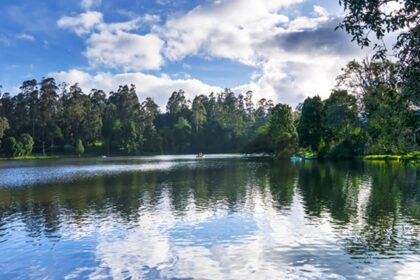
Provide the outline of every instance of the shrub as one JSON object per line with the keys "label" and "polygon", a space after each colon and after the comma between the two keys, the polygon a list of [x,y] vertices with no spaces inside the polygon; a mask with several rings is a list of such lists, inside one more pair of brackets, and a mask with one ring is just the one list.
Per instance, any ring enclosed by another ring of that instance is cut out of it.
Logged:
{"label": "shrub", "polygon": [[76,142],[75,151],[78,156],[80,156],[84,153],[85,149],[81,140],[79,138]]}
{"label": "shrub", "polygon": [[25,133],[21,135],[19,139],[19,142],[21,146],[21,152],[20,156],[27,156],[31,154],[33,149],[34,142],[32,137],[29,134]]}
{"label": "shrub", "polygon": [[5,140],[3,145],[5,152],[6,156],[11,157],[13,157],[20,156],[22,151],[21,143],[18,142],[15,137],[10,137]]}

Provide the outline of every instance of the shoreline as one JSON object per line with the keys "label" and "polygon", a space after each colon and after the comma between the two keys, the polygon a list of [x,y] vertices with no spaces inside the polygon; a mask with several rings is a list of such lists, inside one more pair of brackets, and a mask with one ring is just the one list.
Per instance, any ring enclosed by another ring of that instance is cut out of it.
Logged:
{"label": "shoreline", "polygon": [[[361,156],[356,156],[352,158],[319,158],[319,160],[332,160],[336,161],[349,160],[357,160],[368,161],[372,162],[373,161],[384,162],[388,161],[399,162],[420,162],[420,152],[416,152],[403,155],[397,155],[377,154]],[[58,159],[79,158],[81,159],[86,158],[90,158],[99,157],[102,155],[87,155],[79,157],[75,155],[36,155],[13,157],[0,157],[0,161],[27,160],[39,160]],[[107,156],[108,158],[117,157],[150,156],[160,156],[163,154],[155,154],[153,155],[147,154],[143,155],[113,155]],[[243,156],[250,155],[245,153],[244,153]],[[173,154],[176,155],[185,155],[183,154]],[[223,154],[229,154],[228,152]],[[220,154],[219,152],[215,154]]]}

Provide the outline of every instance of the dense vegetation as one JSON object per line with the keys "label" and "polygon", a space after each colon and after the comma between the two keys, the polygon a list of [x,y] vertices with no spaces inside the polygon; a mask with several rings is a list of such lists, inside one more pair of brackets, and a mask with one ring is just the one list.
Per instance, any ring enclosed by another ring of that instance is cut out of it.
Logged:
{"label": "dense vegetation", "polygon": [[[271,119],[266,128],[258,130],[257,137],[248,146],[249,151],[259,151],[262,147],[269,147],[268,151],[274,151],[278,156],[287,155],[298,152],[310,154],[314,153],[326,157],[348,158],[360,155],[371,154],[405,154],[419,150],[420,138],[420,112],[417,107],[413,106],[408,96],[404,95],[398,81],[396,65],[388,61],[382,62],[364,62],[350,61],[337,80],[340,87],[349,89],[334,89],[327,100],[321,100],[320,96],[309,97],[299,106],[293,117],[284,117],[285,114],[292,116],[291,108],[284,108],[284,104],[276,106]],[[284,124],[286,119],[291,128],[277,128],[281,118]],[[277,143],[288,142],[289,146],[283,145],[277,146],[270,139],[275,135]],[[296,132],[299,143],[290,146],[296,140]]]}
{"label": "dense vegetation", "polygon": [[[251,92],[237,96],[229,90],[216,94],[196,96],[193,101],[187,100],[182,90],[173,92],[167,103],[166,112],[162,113],[158,105],[149,97],[140,103],[134,86],[120,86],[118,90],[107,94],[100,90],[94,89],[86,95],[77,84],[69,87],[64,84],[58,86],[53,78],[47,78],[38,83],[34,80],[25,81],[20,88],[21,92],[15,96],[5,93],[0,96],[0,139],[4,139],[2,145],[2,152],[8,156],[21,156],[28,155],[32,149],[39,154],[68,153],[81,155],[85,151],[90,154],[119,154],[132,155],[154,153],[239,152],[257,128],[267,121],[273,105],[271,101],[262,99],[254,106]],[[31,141],[30,149],[26,148],[29,137]]]}
{"label": "dense vegetation", "polygon": [[404,95],[398,79],[397,65],[388,61],[382,62],[351,61],[337,79],[338,85],[327,99],[323,100],[318,96],[306,98],[295,110],[284,104],[274,105],[271,100],[261,99],[255,107],[252,101],[252,92],[237,96],[229,89],[217,94],[195,96],[194,101],[187,100],[182,90],[173,92],[167,103],[166,112],[162,112],[157,104],[149,97],[140,103],[134,86],[120,86],[118,90],[107,94],[100,90],[94,89],[86,95],[77,84],[69,87],[64,84],[57,86],[53,78],[43,79],[39,84],[34,80],[25,81],[20,88],[21,92],[15,96],[5,93],[0,96],[0,137],[3,154],[12,157],[29,155],[33,151],[39,154],[67,153],[80,155],[86,152],[90,154],[118,154],[127,155],[173,153],[221,152],[273,153],[278,157],[287,157],[296,153],[316,154],[326,157],[347,158],[367,154],[405,154],[419,149],[420,116],[408,97]]}

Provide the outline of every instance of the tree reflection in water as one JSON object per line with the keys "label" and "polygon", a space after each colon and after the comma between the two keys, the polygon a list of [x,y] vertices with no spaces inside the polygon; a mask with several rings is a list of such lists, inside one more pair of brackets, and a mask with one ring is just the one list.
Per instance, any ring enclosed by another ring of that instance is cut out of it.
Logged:
{"label": "tree reflection in water", "polygon": [[[280,259],[293,262],[302,257],[296,253],[302,251],[308,254],[311,242],[317,244],[323,262],[334,262],[331,249],[341,250],[356,262],[360,258],[363,264],[387,258],[399,260],[418,258],[420,245],[420,187],[417,168],[394,163],[332,162],[272,162],[267,159],[228,158],[191,162],[178,161],[172,168],[160,170],[131,171],[90,176],[76,176],[70,180],[55,180],[17,187],[5,186],[0,187],[0,245],[9,250],[15,240],[25,241],[28,246],[54,244],[58,247],[74,239],[87,238],[86,245],[93,253],[100,248],[101,231],[106,226],[117,230],[119,239],[128,238],[130,230],[151,238],[142,228],[152,227],[155,232],[166,238],[173,248],[166,248],[168,254],[174,254],[181,248],[215,248],[220,244],[232,245],[239,240],[243,240],[242,246],[262,242],[264,260],[275,267]],[[281,223],[289,223],[290,249],[285,240],[279,241]],[[305,231],[314,230],[306,240],[298,235]],[[12,263],[20,258],[12,253],[7,260]],[[158,247],[161,237],[148,239]],[[272,245],[262,241],[260,236],[272,240]],[[85,257],[92,262],[99,257]],[[73,266],[84,265],[82,259]]]}

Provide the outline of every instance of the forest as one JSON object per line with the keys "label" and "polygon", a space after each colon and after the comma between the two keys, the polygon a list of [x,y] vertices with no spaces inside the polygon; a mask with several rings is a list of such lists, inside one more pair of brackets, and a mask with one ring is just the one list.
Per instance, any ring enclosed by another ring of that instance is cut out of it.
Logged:
{"label": "forest", "polygon": [[118,91],[107,93],[99,89],[93,89],[87,94],[76,84],[69,86],[65,83],[57,85],[53,78],[45,78],[40,82],[29,80],[22,83],[19,93],[13,96],[7,92],[0,95],[0,138],[3,155],[9,157],[27,156],[31,154],[116,155],[170,154],[191,153],[263,153],[272,154],[279,158],[288,157],[294,154],[315,154],[320,157],[347,158],[371,154],[404,154],[419,150],[419,111],[410,96],[404,94],[398,79],[398,65],[389,61],[375,62],[365,60],[360,62],[351,61],[337,78],[337,86],[324,101],[318,96],[306,98],[295,110],[285,104],[275,104],[270,100],[262,99],[254,104],[252,91],[237,95],[227,88],[222,92],[196,96],[192,101],[187,99],[183,90],[174,91],[168,101],[164,112],[150,97],[140,102],[134,85],[119,86]]}

